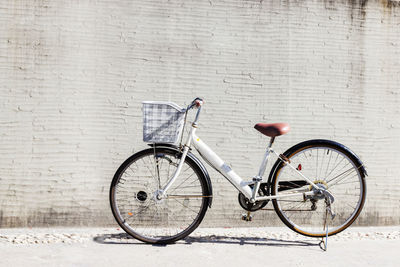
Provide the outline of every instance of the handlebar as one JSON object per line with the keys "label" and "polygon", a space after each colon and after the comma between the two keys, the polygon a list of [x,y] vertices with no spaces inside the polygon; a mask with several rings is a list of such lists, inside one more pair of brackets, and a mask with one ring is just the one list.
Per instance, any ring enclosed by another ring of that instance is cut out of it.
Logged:
{"label": "handlebar", "polygon": [[[202,98],[196,97],[192,102],[187,108],[186,111],[186,115],[189,110],[195,107],[198,109],[196,113],[195,119],[194,120],[192,124],[193,127],[196,127],[198,119],[199,119],[200,112],[201,110],[201,106],[202,106],[204,102]],[[185,116],[185,120],[186,122],[186,118]]]}
{"label": "handlebar", "polygon": [[194,107],[200,108],[203,104],[204,102],[202,98],[196,97],[192,102],[187,108],[187,110],[192,109]]}

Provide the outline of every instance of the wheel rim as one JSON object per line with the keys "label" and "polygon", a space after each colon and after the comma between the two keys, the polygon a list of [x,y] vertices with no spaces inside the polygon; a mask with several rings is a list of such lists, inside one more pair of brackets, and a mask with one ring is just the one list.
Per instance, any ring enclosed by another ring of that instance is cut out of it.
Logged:
{"label": "wheel rim", "polygon": [[168,191],[168,196],[158,200],[157,195],[174,173],[180,160],[173,153],[159,152],[154,153],[148,153],[138,157],[128,164],[120,173],[112,192],[113,206],[117,219],[122,227],[130,234],[139,239],[147,242],[166,241],[173,241],[179,239],[194,230],[193,225],[198,221],[200,216],[205,216],[202,213],[205,202],[202,181],[195,168],[185,161],[180,175]]}
{"label": "wheel rim", "polygon": [[[279,199],[275,200],[276,206],[284,220],[295,230],[303,234],[311,236],[322,236],[326,234],[327,228],[330,235],[341,231],[351,224],[357,217],[362,207],[364,200],[364,187],[363,178],[356,164],[346,155],[343,152],[331,147],[323,147],[314,146],[302,148],[289,156],[291,164],[299,170],[316,184],[327,188],[335,197],[335,201],[332,205],[332,209],[337,214],[333,220],[326,210],[325,198],[318,199],[314,198],[304,200],[303,196],[286,199]],[[303,191],[312,191],[311,185],[297,185],[292,189],[279,192],[279,184],[284,184],[287,186],[290,181],[301,179],[299,175],[293,170],[285,166],[277,172],[274,187],[274,193],[278,195]],[[314,200],[315,207],[311,204]]]}

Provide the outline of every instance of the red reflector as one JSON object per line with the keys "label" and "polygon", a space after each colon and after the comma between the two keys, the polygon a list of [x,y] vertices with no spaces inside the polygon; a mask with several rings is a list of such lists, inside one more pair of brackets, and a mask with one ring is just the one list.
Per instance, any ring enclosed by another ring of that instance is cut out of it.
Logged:
{"label": "red reflector", "polygon": [[303,170],[302,169],[302,165],[300,163],[296,169],[299,171]]}

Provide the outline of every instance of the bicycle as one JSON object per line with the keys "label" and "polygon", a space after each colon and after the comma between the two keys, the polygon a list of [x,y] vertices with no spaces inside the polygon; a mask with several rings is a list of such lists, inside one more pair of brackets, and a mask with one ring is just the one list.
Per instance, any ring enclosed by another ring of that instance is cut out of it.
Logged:
{"label": "bicycle", "polygon": [[[123,230],[133,237],[146,243],[159,244],[173,243],[187,236],[197,228],[203,219],[208,208],[211,208],[213,194],[211,181],[207,170],[201,161],[190,152],[192,145],[206,162],[226,178],[239,192],[238,198],[240,206],[248,212],[241,217],[249,222],[252,218],[251,213],[262,209],[271,199],[275,211],[284,224],[297,233],[312,237],[327,237],[341,232],[354,222],[362,210],[366,195],[366,186],[365,177],[367,173],[361,160],[349,149],[343,145],[333,141],[317,139],[302,142],[290,148],[281,155],[271,148],[276,137],[287,133],[290,128],[287,123],[256,124],[255,129],[270,138],[258,173],[251,181],[245,181],[208,146],[196,134],[199,117],[203,103],[202,99],[196,97],[186,109],[169,102],[143,102],[143,140],[149,144],[150,148],[137,152],[126,160],[116,171],[110,187],[110,203],[114,217]],[[187,121],[188,110],[198,108],[185,142],[182,144],[182,130]],[[268,160],[271,154],[277,157],[267,179],[263,179]],[[175,145],[180,140],[180,145]]]}

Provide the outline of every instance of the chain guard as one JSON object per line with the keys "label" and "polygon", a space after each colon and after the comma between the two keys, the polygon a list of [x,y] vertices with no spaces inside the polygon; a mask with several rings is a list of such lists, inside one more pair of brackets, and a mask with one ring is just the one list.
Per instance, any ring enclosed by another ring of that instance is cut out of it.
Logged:
{"label": "chain guard", "polygon": [[[239,193],[238,196],[238,200],[240,205],[244,210],[251,211],[256,211],[266,206],[269,201],[270,200],[258,201],[254,202],[256,203],[251,203],[247,197],[246,197],[241,193]],[[262,196],[269,196],[269,191],[268,184],[266,183],[262,183],[261,185],[260,183],[260,188],[258,192],[259,195]],[[250,185],[251,188],[253,188],[253,185]]]}

